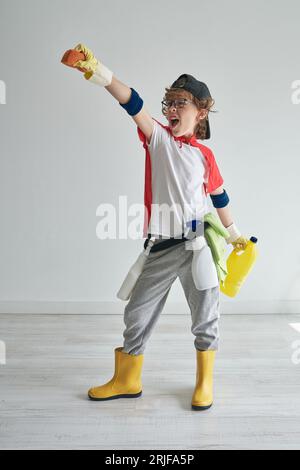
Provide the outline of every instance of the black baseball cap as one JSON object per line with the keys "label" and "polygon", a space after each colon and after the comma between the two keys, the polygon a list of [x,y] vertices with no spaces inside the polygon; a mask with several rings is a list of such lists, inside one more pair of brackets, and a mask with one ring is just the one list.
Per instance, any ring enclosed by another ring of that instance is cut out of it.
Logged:
{"label": "black baseball cap", "polygon": [[[207,86],[204,82],[199,81],[191,75],[187,74],[182,74],[171,86],[171,88],[180,88],[185,90],[191,93],[195,97],[199,99],[199,100],[204,99],[212,98],[212,97]],[[205,139],[209,139],[211,135],[210,130],[210,126],[209,121],[207,116],[206,127],[206,134]]]}

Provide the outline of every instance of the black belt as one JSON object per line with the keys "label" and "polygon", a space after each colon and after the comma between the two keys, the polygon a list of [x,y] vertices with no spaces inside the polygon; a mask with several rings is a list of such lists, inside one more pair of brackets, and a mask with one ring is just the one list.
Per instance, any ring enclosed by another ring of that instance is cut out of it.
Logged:
{"label": "black belt", "polygon": [[[172,237],[161,242],[153,245],[151,249],[150,250],[151,254],[153,252],[157,252],[179,244],[188,240],[187,238],[183,237],[183,235],[182,234],[182,238],[176,238]],[[144,245],[144,249],[146,249],[148,245],[151,234],[148,234],[148,239],[145,240]]]}
{"label": "black belt", "polygon": [[[176,238],[172,237],[163,241],[159,243],[154,244],[150,250],[150,252],[157,252],[168,248],[179,244],[186,241],[190,240],[192,238],[187,238],[183,236],[185,234],[182,234],[182,238]],[[151,234],[148,234],[148,239],[145,240],[144,245],[145,250],[148,245],[150,237],[151,239]],[[205,231],[205,229],[209,227],[209,223],[205,221],[204,223],[203,234]],[[196,226],[193,225],[191,230],[190,233],[194,233],[196,230]]]}

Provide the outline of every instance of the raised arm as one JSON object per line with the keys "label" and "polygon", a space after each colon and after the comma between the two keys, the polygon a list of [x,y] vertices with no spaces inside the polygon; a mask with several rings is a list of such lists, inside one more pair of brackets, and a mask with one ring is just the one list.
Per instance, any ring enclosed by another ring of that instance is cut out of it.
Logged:
{"label": "raised arm", "polygon": [[92,51],[82,44],[78,44],[74,49],[76,51],[84,54],[84,59],[73,63],[73,67],[77,68],[80,72],[84,72],[85,79],[97,85],[104,86],[106,89],[119,103],[128,113],[146,137],[149,144],[152,135],[154,124],[151,116],[144,106],[143,101],[135,90],[130,88],[115,77],[113,73],[106,66],[96,59]]}
{"label": "raised arm", "polygon": [[[132,89],[130,88],[119,80],[113,75],[111,84],[105,87],[108,92],[122,105],[130,103],[132,97],[134,100]],[[143,103],[141,101],[142,107],[137,114],[131,114],[131,117],[147,138],[149,144],[152,134],[154,125],[152,117],[146,109]],[[138,99],[136,96],[136,100]]]}

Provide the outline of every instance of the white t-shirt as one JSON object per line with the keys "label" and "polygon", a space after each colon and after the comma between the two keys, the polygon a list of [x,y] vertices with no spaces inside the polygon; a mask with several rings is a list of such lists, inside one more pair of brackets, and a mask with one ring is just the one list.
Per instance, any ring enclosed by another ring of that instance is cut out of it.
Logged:
{"label": "white t-shirt", "polygon": [[165,128],[153,120],[154,126],[150,144],[146,143],[151,157],[152,189],[152,206],[148,232],[154,235],[161,235],[166,237],[174,237],[181,236],[187,229],[187,223],[193,219],[202,220],[209,209],[203,183],[207,181],[207,169],[205,158],[199,148],[176,140]]}

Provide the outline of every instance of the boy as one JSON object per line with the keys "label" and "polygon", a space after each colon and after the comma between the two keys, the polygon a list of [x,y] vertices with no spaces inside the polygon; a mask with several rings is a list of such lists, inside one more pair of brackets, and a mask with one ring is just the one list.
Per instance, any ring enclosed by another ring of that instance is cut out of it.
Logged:
{"label": "boy", "polygon": [[[144,349],[162,310],[173,282],[179,277],[191,311],[192,323],[197,362],[196,384],[192,400],[192,410],[204,410],[210,408],[213,402],[213,366],[219,338],[218,324],[219,314],[219,284],[210,250],[206,247],[208,255],[205,262],[205,270],[207,274],[207,284],[205,289],[200,290],[196,288],[191,268],[194,253],[188,245],[185,228],[191,223],[199,222],[208,211],[207,198],[209,194],[221,220],[231,236],[226,241],[239,249],[244,249],[248,241],[238,230],[233,221],[228,207],[229,199],[223,187],[223,180],[211,150],[198,141],[211,138],[208,114],[214,102],[206,85],[187,74],[181,75],[165,93],[162,110],[170,125],[165,126],[152,118],[143,105],[143,101],[136,91],[119,81],[108,68],[95,58],[92,51],[80,43],[75,49],[86,57],[73,65],[83,73],[86,80],[104,87],[112,95],[134,120],[138,127],[138,134],[146,152],[144,237],[149,236],[144,245],[146,249],[150,238],[155,240],[124,312],[124,346],[115,349],[115,374],[108,383],[88,390],[89,399],[100,401],[121,398],[133,398],[142,395],[141,377]],[[160,219],[157,209],[165,204],[173,209],[174,223],[170,224],[166,215]]]}

